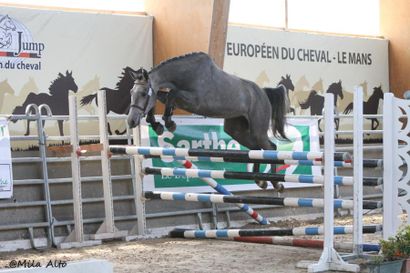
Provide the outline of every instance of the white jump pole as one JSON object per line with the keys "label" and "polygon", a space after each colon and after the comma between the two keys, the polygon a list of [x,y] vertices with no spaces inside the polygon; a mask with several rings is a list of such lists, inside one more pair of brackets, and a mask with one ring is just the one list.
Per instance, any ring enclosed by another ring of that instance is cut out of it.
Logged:
{"label": "white jump pole", "polygon": [[109,157],[109,143],[107,125],[107,116],[106,95],[105,90],[101,90],[97,92],[98,105],[99,121],[99,128],[100,142],[103,147],[101,153],[101,160],[103,187],[104,204],[105,218],[103,222],[100,226],[95,235],[91,235],[93,239],[105,239],[122,238],[128,235],[128,231],[119,231],[116,227],[114,221],[113,195],[112,192],[111,167],[111,163]]}
{"label": "white jump pole", "polygon": [[[136,211],[137,223],[130,232],[130,236],[127,236],[126,240],[132,240],[147,236],[146,223],[145,202],[145,198],[143,195],[144,190],[143,189],[143,179],[144,175],[142,172],[142,158],[138,155],[134,155],[134,163],[135,173],[134,186],[133,184],[135,202],[134,203]],[[133,129],[133,145],[138,147],[141,146],[141,125]]]}
{"label": "white jump pole", "polygon": [[390,93],[385,93],[383,103],[383,164],[384,168],[383,181],[383,238],[385,239],[396,234],[399,224],[398,216],[399,206],[397,201],[398,195],[398,185],[397,187],[398,179],[398,166],[400,166],[398,158],[399,151],[398,150],[398,133],[399,127],[397,114],[398,108],[395,102],[394,94]]}
{"label": "white jump pole", "polygon": [[80,161],[76,152],[79,147],[78,131],[77,106],[76,96],[69,96],[70,104],[69,102],[70,125],[70,139],[72,147],[71,156],[71,160],[72,176],[73,180],[72,184],[73,190],[73,199],[74,221],[74,226],[73,235],[76,242],[83,242],[84,240],[83,226],[82,203],[81,197],[82,195],[81,185],[80,168]]}
{"label": "white jump pole", "polygon": [[353,255],[358,256],[362,256],[363,252],[363,224],[362,220],[363,212],[363,141],[363,89],[360,87],[355,87],[354,97],[353,120],[353,152],[354,156],[353,177],[354,182],[353,185],[353,201],[354,205],[353,214]]}
{"label": "white jump pole", "polygon": [[324,246],[323,251],[318,263],[309,265],[308,268],[308,272],[319,272],[331,270],[335,270],[353,272],[359,272],[360,269],[359,265],[349,264],[343,260],[334,248],[334,232],[333,228],[334,224],[334,204],[333,200],[334,196],[334,187],[333,183],[334,171],[334,149],[335,151],[334,143],[335,136],[334,117],[334,95],[329,93],[325,94],[324,113],[325,128],[324,143],[324,149],[325,153],[324,158],[325,162],[324,171],[325,180],[324,185],[324,199],[325,203],[324,210]]}

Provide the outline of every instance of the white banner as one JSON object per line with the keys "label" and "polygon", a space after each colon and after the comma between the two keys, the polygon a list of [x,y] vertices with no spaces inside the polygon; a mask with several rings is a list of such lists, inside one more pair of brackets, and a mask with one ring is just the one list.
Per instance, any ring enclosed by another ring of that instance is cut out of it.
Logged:
{"label": "white banner", "polygon": [[13,194],[13,186],[12,169],[11,152],[10,141],[10,137],[6,119],[0,118],[0,199],[11,198]]}
{"label": "white banner", "polygon": [[[289,95],[291,106],[296,114],[307,114],[317,115],[321,113],[323,102],[321,97],[326,91],[335,94],[335,103],[339,113],[349,109],[353,97],[354,87],[359,86],[363,87],[367,114],[381,113],[383,92],[389,92],[388,53],[388,41],[383,39],[369,38],[345,37],[332,35],[314,34],[247,27],[230,25],[228,30],[224,66],[225,71],[255,82],[262,87],[273,87],[282,82],[289,90]],[[351,128],[351,121],[342,118],[339,129]],[[365,121],[365,127],[377,130],[375,123],[372,128],[371,122]]]}
{"label": "white banner", "polygon": [[[133,82],[129,75],[129,70],[143,67],[149,71],[152,66],[152,16],[143,16],[123,15],[69,12],[2,7],[0,17],[0,114],[23,114],[26,106],[31,103],[49,105],[53,115],[68,115],[68,94],[74,94],[78,97],[80,114],[96,114],[96,92],[100,89],[106,89],[108,105],[109,114],[123,114],[127,111],[130,101],[130,92]],[[68,135],[68,123],[62,122],[57,126],[57,121],[46,121],[45,126],[48,135]],[[25,122],[9,124],[12,135],[20,135],[26,133],[30,135],[36,134],[36,130],[28,131]],[[81,134],[94,134],[97,130],[97,123],[79,123]],[[112,131],[125,129],[125,123],[111,122]]]}

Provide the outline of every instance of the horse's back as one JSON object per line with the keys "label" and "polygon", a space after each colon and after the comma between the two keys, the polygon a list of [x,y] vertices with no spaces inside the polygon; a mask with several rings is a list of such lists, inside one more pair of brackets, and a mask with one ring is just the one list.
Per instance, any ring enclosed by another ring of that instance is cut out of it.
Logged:
{"label": "horse's back", "polygon": [[196,114],[215,117],[233,117],[249,113],[249,106],[255,103],[253,101],[262,101],[260,106],[262,107],[267,98],[258,86],[252,82],[227,73],[216,66],[210,57],[204,53],[193,53],[184,56],[171,59],[165,62],[152,70],[149,75],[153,88],[157,90],[163,88],[167,88],[181,90],[191,93],[195,96],[196,100],[194,107],[183,102],[177,100],[177,107],[190,111],[194,109]]}

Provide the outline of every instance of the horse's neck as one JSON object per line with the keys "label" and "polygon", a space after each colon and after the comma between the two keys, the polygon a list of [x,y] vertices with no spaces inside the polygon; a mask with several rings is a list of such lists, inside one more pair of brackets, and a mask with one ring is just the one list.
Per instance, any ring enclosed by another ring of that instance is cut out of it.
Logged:
{"label": "horse's neck", "polygon": [[379,99],[380,101],[381,97],[376,95],[371,95],[368,100],[367,103],[372,104],[376,104],[378,105],[379,103]]}
{"label": "horse's neck", "polygon": [[56,86],[49,87],[50,95],[55,96],[61,97],[61,98],[65,100],[65,99],[68,100],[68,96],[69,90],[67,87],[61,86],[56,85]]}

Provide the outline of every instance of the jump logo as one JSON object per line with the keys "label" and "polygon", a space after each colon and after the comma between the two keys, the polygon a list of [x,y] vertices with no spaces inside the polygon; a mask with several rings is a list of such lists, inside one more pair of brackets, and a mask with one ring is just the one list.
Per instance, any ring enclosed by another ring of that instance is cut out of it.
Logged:
{"label": "jump logo", "polygon": [[[6,57],[29,58],[41,58],[45,47],[45,43],[34,42],[30,32],[25,26],[16,20],[12,18],[8,15],[0,15],[0,57]],[[24,69],[30,69],[25,67],[24,67]],[[0,67],[1,68],[8,68],[6,67]]]}

